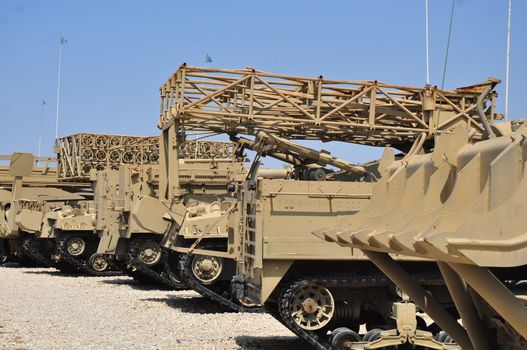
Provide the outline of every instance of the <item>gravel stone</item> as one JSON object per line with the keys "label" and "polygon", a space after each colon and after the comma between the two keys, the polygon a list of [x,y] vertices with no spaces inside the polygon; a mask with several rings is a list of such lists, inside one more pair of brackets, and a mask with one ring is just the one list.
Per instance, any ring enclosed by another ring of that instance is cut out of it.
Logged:
{"label": "gravel stone", "polygon": [[148,350],[177,349],[303,349],[308,346],[271,316],[264,314],[233,313],[192,291],[159,290],[152,286],[145,286],[126,276],[100,277],[64,275],[54,269],[10,267],[0,267],[0,350],[81,349],[143,349]]}

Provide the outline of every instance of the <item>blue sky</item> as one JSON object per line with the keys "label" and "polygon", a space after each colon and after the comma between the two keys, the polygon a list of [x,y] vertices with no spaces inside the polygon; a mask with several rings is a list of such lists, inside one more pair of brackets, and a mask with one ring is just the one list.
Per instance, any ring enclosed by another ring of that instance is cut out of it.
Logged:
{"label": "blue sky", "polygon": [[[221,68],[251,67],[278,73],[351,80],[372,79],[399,84],[422,86],[425,82],[424,21],[424,0],[330,1],[132,1],[1,0],[0,8],[0,155],[16,151],[37,152],[41,100],[46,99],[43,153],[51,154],[54,135],[57,65],[60,36],[68,40],[63,52],[60,135],[82,132],[117,133],[136,135],[158,135],[158,88],[184,61],[192,65],[203,65],[207,52],[213,59],[211,66]],[[480,82],[491,76],[505,79],[505,50],[507,0],[457,0],[445,88],[450,88]],[[527,22],[522,19],[527,13],[527,1],[513,0],[511,59],[510,116],[517,119],[526,115],[521,98],[521,81],[527,81]],[[441,84],[451,0],[430,0],[431,79],[434,84]],[[334,154],[354,162],[366,161],[380,152],[338,144],[323,146]],[[498,110],[503,111],[503,85],[497,89],[501,93]]]}

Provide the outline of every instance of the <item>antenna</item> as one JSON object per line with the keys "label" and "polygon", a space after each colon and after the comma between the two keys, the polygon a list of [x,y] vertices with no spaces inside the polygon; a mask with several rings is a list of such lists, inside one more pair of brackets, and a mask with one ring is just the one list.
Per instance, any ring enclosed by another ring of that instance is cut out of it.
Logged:
{"label": "antenna", "polygon": [[429,60],[429,0],[425,0],[425,37],[426,57],[426,84],[430,84]]}
{"label": "antenna", "polygon": [[454,12],[455,4],[455,0],[452,0],[451,11],[449,25],[448,35],[446,48],[444,65],[443,70],[441,89],[444,89],[445,79],[446,79],[446,75],[448,60],[449,50],[451,37],[452,27]]}
{"label": "antenna", "polygon": [[505,119],[508,119],[509,91],[509,82],[510,60],[510,42],[511,22],[512,0],[509,0],[508,11],[507,37],[506,52],[506,64],[505,99]]}
{"label": "antenna", "polygon": [[67,40],[65,38],[61,37],[60,41],[59,50],[58,70],[57,83],[57,90],[56,113],[55,134],[55,139],[58,140],[59,130],[59,122],[60,92],[61,78],[62,56],[62,49],[63,45],[67,43]]}

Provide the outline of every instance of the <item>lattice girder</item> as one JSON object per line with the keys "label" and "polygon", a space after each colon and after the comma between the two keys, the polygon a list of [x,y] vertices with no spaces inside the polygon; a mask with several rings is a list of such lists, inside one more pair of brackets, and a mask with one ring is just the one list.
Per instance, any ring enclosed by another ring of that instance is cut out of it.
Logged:
{"label": "lattice girder", "polygon": [[[120,164],[142,165],[159,164],[159,136],[153,136],[144,137],[134,136],[95,134],[82,133],[63,137],[57,140],[58,178],[62,180],[89,180],[90,171],[94,170],[98,171],[110,169],[118,169]],[[213,159],[218,160],[222,159],[233,160],[235,156],[234,143],[230,142],[203,140],[190,140],[179,144],[179,158],[190,159],[209,160]]]}
{"label": "lattice girder", "polygon": [[[496,85],[499,81],[491,78],[484,83],[454,90],[441,90],[433,86],[418,88],[386,84],[376,81],[344,81],[281,75],[249,69],[230,70],[193,67],[182,65],[161,88],[161,109],[159,127],[165,129],[175,121],[184,130],[194,130],[233,134],[254,134],[260,130],[291,139],[336,140],[378,146],[408,144],[423,132],[432,135],[462,122],[476,130],[476,139],[482,136],[484,129],[475,107],[479,96],[487,87]],[[495,119],[494,106],[495,92],[486,95],[487,119]]]}

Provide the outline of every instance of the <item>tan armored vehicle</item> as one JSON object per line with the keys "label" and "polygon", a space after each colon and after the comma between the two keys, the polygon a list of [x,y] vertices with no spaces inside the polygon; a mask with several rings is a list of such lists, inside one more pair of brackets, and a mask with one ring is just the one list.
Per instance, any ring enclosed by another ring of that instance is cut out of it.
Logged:
{"label": "tan armored vehicle", "polygon": [[51,262],[49,258],[55,248],[47,242],[36,242],[34,233],[40,230],[41,226],[42,212],[51,210],[69,200],[78,200],[86,198],[78,193],[90,196],[90,188],[86,184],[74,182],[64,183],[57,181],[57,169],[50,164],[57,161],[49,158],[34,158],[31,154],[15,153],[9,157],[2,157],[3,161],[10,159],[10,165],[2,167],[0,171],[0,194],[1,198],[0,213],[0,233],[4,260],[9,254],[20,262],[34,264],[49,265]]}
{"label": "tan armored vehicle", "polygon": [[[423,155],[411,154],[401,162],[394,162],[376,187],[370,205],[354,217],[334,229],[316,232],[321,238],[337,241],[340,245],[361,249],[381,271],[395,283],[464,349],[527,349],[527,312],[524,281],[527,277],[527,262],[525,234],[525,173],[527,121],[519,121],[499,127],[486,128],[486,140],[472,143],[466,129],[456,128],[453,133],[440,135],[433,153]],[[435,262],[447,285],[447,292],[439,295],[423,288],[407,269],[395,260],[393,256],[413,256]],[[446,298],[456,311],[444,309],[440,302]],[[387,334],[381,333],[381,339],[387,338]]]}
{"label": "tan armored vehicle", "polygon": [[[115,173],[122,166],[133,167],[154,165],[158,163],[159,157],[159,146],[157,137],[137,137],[118,135],[78,134],[58,139],[59,176],[65,181],[78,179],[91,182],[94,192],[95,200],[88,202],[78,202],[49,214],[47,218],[52,223],[49,231],[42,230],[41,238],[54,239],[57,243],[57,250],[54,259],[58,261],[63,261],[79,270],[99,275],[108,274],[108,270],[114,270],[118,269],[112,262],[97,252],[100,239],[97,228],[98,211],[104,207],[99,205],[97,196],[102,190],[107,189],[106,184],[102,183],[98,174],[105,172]],[[120,188],[112,188],[114,192]]]}
{"label": "tan armored vehicle", "polygon": [[[269,238],[273,243],[273,250],[282,249],[282,254],[286,255],[289,248],[288,242],[295,242],[297,249],[295,257],[289,260],[289,268],[294,260],[323,255],[334,248],[327,244],[321,244],[305,233],[306,223],[333,223],[356,212],[366,204],[370,196],[372,188],[371,180],[375,179],[377,163],[369,165],[365,168],[356,166],[345,161],[290,142],[260,131],[255,141],[239,138],[238,143],[258,152],[257,160],[264,154],[288,162],[295,168],[287,167],[280,169],[263,169],[253,165],[247,177],[249,181],[240,182],[232,188],[236,196],[231,200],[187,208],[186,215],[181,225],[173,225],[165,236],[163,246],[172,252],[169,256],[169,261],[172,272],[179,275],[186,284],[203,294],[234,309],[239,309],[240,305],[232,302],[230,284],[235,272],[235,262],[241,258],[241,231],[248,206],[259,207],[259,214],[266,215],[266,232],[270,233]],[[346,199],[355,199],[355,208],[343,208],[339,203]],[[336,172],[323,167],[322,164],[348,169]],[[266,189],[254,196],[254,190],[263,183]],[[289,227],[287,238],[283,234],[283,227]],[[276,285],[269,284],[266,288],[272,291]],[[368,181],[354,182],[359,178]],[[344,256],[349,253],[346,249]]]}
{"label": "tan armored vehicle", "polygon": [[[349,217],[365,205],[368,197],[367,183],[328,183],[266,180],[254,176],[240,188],[237,206],[238,214],[229,207],[218,210],[228,215],[217,225],[199,225],[188,212],[189,225],[182,224],[182,232],[168,236],[165,245],[177,252],[190,254],[180,268],[193,274],[197,290],[235,308],[264,308],[294,332],[316,348],[345,347],[356,349],[376,348],[383,329],[392,329],[379,347],[406,343],[438,349],[459,347],[433,337],[437,330],[415,317],[415,305],[357,249],[341,249],[334,242],[318,243],[311,235],[312,230],[323,227],[324,222]],[[494,111],[494,95],[491,91],[497,81],[490,80],[482,84],[448,91],[429,86],[418,88],[390,85],[374,81],[360,82],[337,81],[284,76],[252,70],[220,70],[189,67],[183,65],[162,89],[162,104],[160,127],[173,135],[181,135],[183,130],[211,131],[216,133],[256,135],[261,131],[274,136],[277,143],[285,139],[337,140],[375,146],[391,146],[411,156],[434,150],[434,135],[451,133],[456,127],[463,128],[473,142],[483,139],[497,127],[489,124],[497,116]],[[445,295],[446,288],[437,267],[431,262],[415,257],[403,258],[403,264],[420,284],[438,295]],[[235,259],[236,273],[225,296],[219,294],[212,288],[203,288],[221,269],[220,259]],[[227,247],[223,249],[200,249],[199,244],[217,232],[227,232]],[[379,169],[383,174],[393,161],[393,152],[387,151]],[[181,246],[194,228],[198,236],[190,246]],[[368,331],[364,337],[358,336],[358,326],[365,323]],[[452,306],[452,301],[447,298],[439,300],[447,308]]]}
{"label": "tan armored vehicle", "polygon": [[[178,193],[169,199],[159,200],[161,194],[166,193],[166,179],[161,179],[160,166],[154,165],[134,167],[122,166],[117,170],[109,170],[97,173],[96,207],[97,211],[96,228],[101,236],[98,253],[115,258],[134,278],[159,282],[175,287],[183,287],[176,279],[165,270],[165,258],[160,248],[159,243],[171,220],[179,224],[184,216],[186,207],[215,202],[231,195],[227,191],[227,184],[245,177],[244,158],[238,156],[232,142],[189,140],[179,144],[175,165],[171,174],[171,189]],[[161,160],[161,167],[165,164],[166,154]],[[165,187],[160,190],[160,183],[164,181]]]}
{"label": "tan armored vehicle", "polygon": [[[97,275],[104,275],[112,272],[107,270],[115,270],[111,263],[102,256],[95,254],[99,243],[99,239],[96,229],[96,204],[93,199],[93,192],[99,188],[96,178],[96,173],[108,169],[117,169],[124,164],[129,166],[155,164],[159,157],[158,137],[136,137],[117,135],[88,134],[84,133],[64,137],[58,140],[56,148],[58,161],[57,176],[60,184],[81,183],[89,188],[89,194],[80,192],[78,198],[72,198],[52,207],[47,200],[44,211],[32,210],[33,217],[28,216],[22,224],[27,227],[31,227],[37,242],[44,242],[55,247],[51,257],[56,267],[69,271],[85,272]],[[38,217],[37,223],[33,220]]]}

